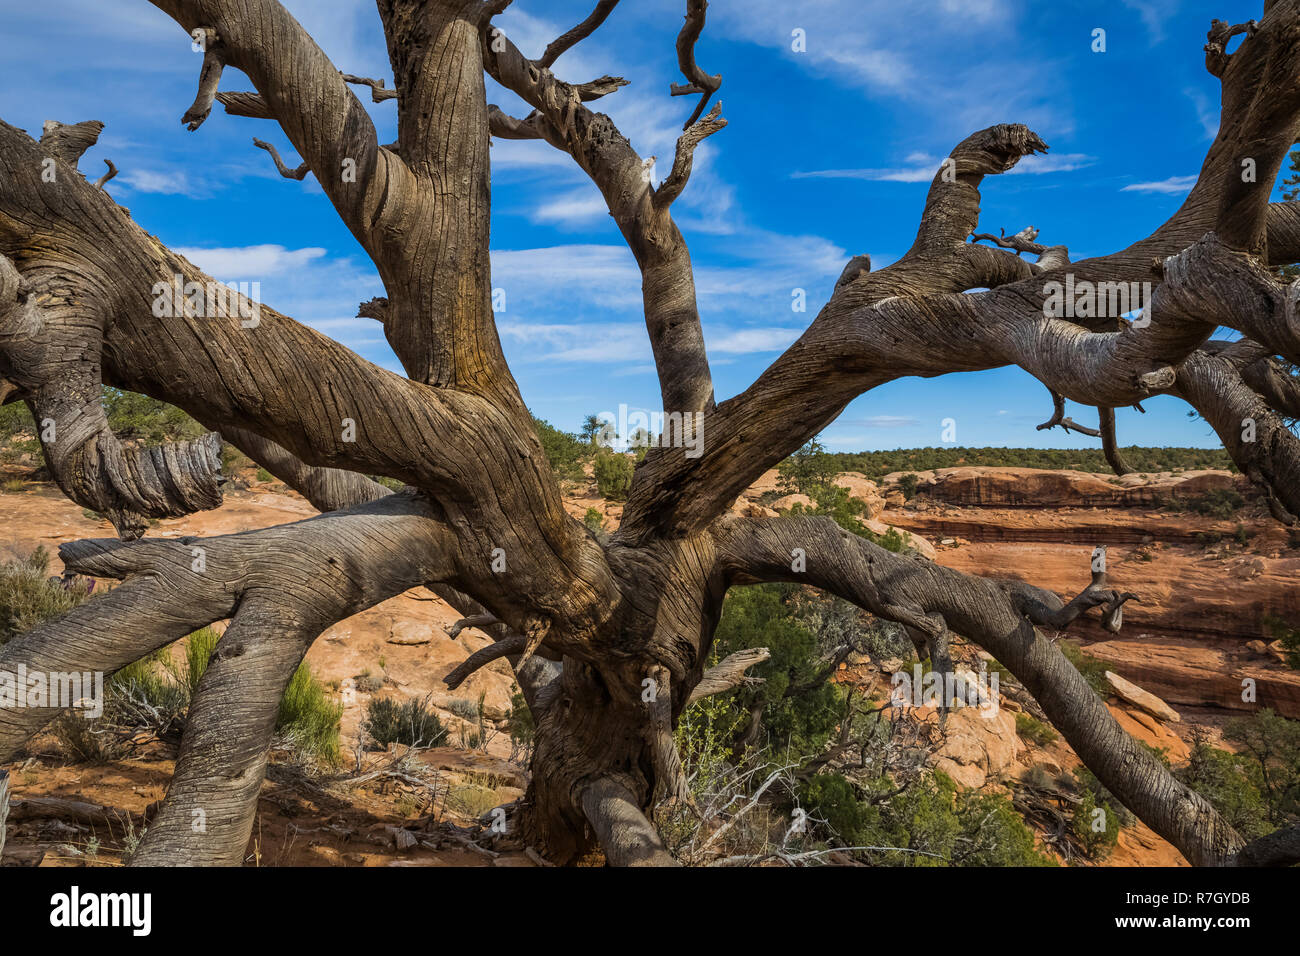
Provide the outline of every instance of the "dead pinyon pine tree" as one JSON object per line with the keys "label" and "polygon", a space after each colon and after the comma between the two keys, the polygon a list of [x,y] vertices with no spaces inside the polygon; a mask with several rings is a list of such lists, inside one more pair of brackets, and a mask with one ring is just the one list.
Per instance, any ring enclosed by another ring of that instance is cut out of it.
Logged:
{"label": "dead pinyon pine tree", "polygon": [[[68,570],[123,581],[115,590],[13,640],[0,651],[0,670],[112,672],[211,622],[231,619],[195,696],[171,787],[133,861],[142,864],[238,864],[247,845],[280,696],[313,639],[332,624],[412,587],[428,586],[495,637],[460,673],[507,657],[538,724],[531,786],[513,824],[549,860],[571,862],[597,845],[614,865],[673,863],[651,821],[654,805],[685,794],[673,724],[702,681],[724,595],[732,584],[799,580],[903,625],[940,660],[950,632],[983,646],[1031,691],[1055,726],[1110,792],[1196,865],[1300,861],[1300,831],[1281,831],[1251,844],[1127,734],[1040,628],[1059,629],[1094,608],[1115,631],[1130,595],[1107,588],[1104,570],[1070,603],[1031,585],[964,574],[860,540],[827,516],[751,517],[730,511],[740,492],[826,426],[857,396],[893,379],[1019,365],[1062,397],[1100,408],[1101,432],[1113,447],[1113,409],[1158,394],[1178,395],[1207,420],[1282,521],[1300,513],[1300,445],[1284,424],[1300,407],[1289,363],[1300,363],[1299,285],[1283,286],[1268,267],[1300,260],[1300,202],[1269,203],[1270,190],[1300,129],[1300,0],[1266,0],[1259,21],[1211,24],[1204,62],[1223,87],[1221,125],[1187,201],[1151,235],[1104,257],[1071,262],[1065,245],[1038,245],[1033,230],[976,240],[982,181],[1048,146],[1024,125],[996,125],[962,140],[934,176],[910,251],[884,270],[853,258],[808,330],[740,395],[715,403],[687,247],[673,219],[672,203],[688,187],[694,148],[726,125],[715,97],[722,81],[695,62],[708,3],[689,0],[676,47],[685,82],[671,92],[697,97],[666,180],[648,183],[642,158],[592,101],[618,91],[620,77],[558,79],[550,68],[560,54],[596,31],[618,0],[600,0],[589,17],[530,60],[491,21],[510,0],[377,0],[393,71],[392,85],[342,74],[277,0],[150,0],[204,47],[198,94],[182,121],[197,130],[218,101],[230,115],[279,124],[304,161],[284,176],[313,175],[380,273],[388,296],[361,304],[360,313],[380,322],[407,375],[389,373],[288,317],[232,295],[190,294],[213,281],[148,233],[76,164],[103,124],[48,122],[40,139],[0,122],[0,399],[26,401],[40,423],[47,465],[68,497],[113,519],[121,540],[79,540],[60,549]],[[667,411],[703,415],[703,454],[656,446],[637,468],[620,528],[604,544],[567,513],[494,329],[489,268],[491,137],[540,139],[571,156],[601,191],[642,272],[645,319]],[[323,513],[295,524],[206,539],[142,539],[146,520],[218,506],[221,437],[298,490]],[[215,431],[205,438],[140,451],[115,440],[99,401],[102,383],[172,402]],[[1067,275],[1074,284],[1152,283],[1155,293],[1141,317],[1058,315],[1047,300]],[[53,708],[0,709],[0,762],[57,715]],[[396,106],[399,139],[383,145],[350,83]],[[533,108],[519,119],[486,102],[484,72]],[[254,91],[221,90],[224,66],[246,73]],[[156,315],[157,288],[184,290],[170,316]],[[708,677],[709,693],[744,677],[739,665]],[[365,475],[387,475],[408,485],[394,494]],[[1231,344],[1208,339],[1220,326],[1241,333]],[[194,809],[205,811],[206,833],[191,829]]]}

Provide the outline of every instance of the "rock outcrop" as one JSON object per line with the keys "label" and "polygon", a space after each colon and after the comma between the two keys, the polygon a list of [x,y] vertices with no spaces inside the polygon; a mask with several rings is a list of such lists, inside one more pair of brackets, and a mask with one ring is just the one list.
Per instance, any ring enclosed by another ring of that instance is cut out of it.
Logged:
{"label": "rock outcrop", "polygon": [[[1225,471],[1198,471],[1178,473],[1131,474],[1121,478],[1077,471],[977,466],[917,472],[917,495],[936,501],[965,506],[1047,508],[1080,507],[1152,507],[1171,499],[1192,499],[1214,491],[1234,490],[1245,497],[1255,492],[1244,477]],[[904,473],[888,474],[882,481],[886,489],[896,486]]]}

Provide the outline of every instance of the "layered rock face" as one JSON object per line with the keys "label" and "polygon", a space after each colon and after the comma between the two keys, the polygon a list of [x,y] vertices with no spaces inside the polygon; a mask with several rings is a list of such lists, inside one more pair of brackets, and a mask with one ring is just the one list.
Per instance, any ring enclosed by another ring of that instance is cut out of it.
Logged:
{"label": "layered rock face", "polygon": [[[1131,474],[1120,478],[1076,471],[1061,471],[1026,468],[981,466],[943,469],[914,473],[917,477],[916,494],[928,499],[956,505],[1042,508],[1093,507],[1124,508],[1157,506],[1171,499],[1194,499],[1212,492],[1233,490],[1245,497],[1253,497],[1255,492],[1244,477],[1225,471],[1201,471],[1170,473]],[[905,473],[887,474],[882,483],[887,488],[897,485]]]}

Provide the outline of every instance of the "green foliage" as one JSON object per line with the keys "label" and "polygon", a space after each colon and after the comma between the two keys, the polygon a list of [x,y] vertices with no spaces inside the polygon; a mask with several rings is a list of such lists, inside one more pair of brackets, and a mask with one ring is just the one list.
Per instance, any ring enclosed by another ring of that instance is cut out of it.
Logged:
{"label": "green foliage", "polygon": [[1286,719],[1267,707],[1249,717],[1231,719],[1224,727],[1224,737],[1241,748],[1242,755],[1251,759],[1258,771],[1259,790],[1267,808],[1270,822],[1277,827],[1300,815],[1300,722]]}
{"label": "green foliage", "polygon": [[24,401],[15,401],[5,405],[0,405],[0,440],[8,440],[20,433],[34,434],[37,429],[29,408]]}
{"label": "green foliage", "polygon": [[1058,735],[1052,727],[1028,714],[1023,712],[1015,713],[1015,724],[1017,734],[1024,739],[1040,746],[1045,746],[1058,739]]}
{"label": "green foliage", "polygon": [[779,485],[783,491],[800,493],[813,496],[814,492],[827,487],[838,473],[843,470],[837,463],[834,456],[827,454],[823,446],[815,437],[778,465]]}
{"label": "green foliage", "polygon": [[1166,507],[1176,510],[1188,510],[1207,517],[1225,520],[1231,518],[1245,503],[1244,499],[1235,489],[1214,489],[1203,494],[1186,500],[1171,498],[1165,502]]}
{"label": "green foliage", "polygon": [[39,547],[24,559],[0,563],[0,645],[44,621],[58,616],[85,601],[89,595],[84,579],[76,579],[65,588],[62,583],[49,583],[49,554],[43,547]]}
{"label": "green foliage", "polygon": [[[988,447],[976,448],[944,446],[849,453],[828,453],[834,472],[856,471],[875,481],[893,472],[917,472],[964,466],[990,466],[1065,469],[1108,475],[1114,474],[1100,448],[1067,449],[1055,448],[1008,448]],[[1209,449],[1169,447],[1159,448],[1128,446],[1120,450],[1134,470],[1148,472],[1214,469],[1237,471],[1228,455],[1221,448]]]}
{"label": "green foliage", "polygon": [[1193,742],[1187,763],[1174,771],[1177,778],[1207,799],[1232,827],[1247,839],[1253,839],[1271,832],[1268,808],[1262,793],[1259,769],[1250,758],[1211,746],[1202,735]]}
{"label": "green foliage", "polygon": [[1272,615],[1265,615],[1262,621],[1263,626],[1270,635],[1281,643],[1285,660],[1288,666],[1295,669],[1300,669],[1300,629],[1293,627],[1283,619]]}
{"label": "green foliage", "polygon": [[[1036,849],[1033,831],[1023,821],[1006,795],[960,790],[948,776],[936,771],[920,778],[901,793],[863,806],[863,821],[857,837],[865,845],[887,848],[870,852],[871,861],[883,865],[914,866],[1052,866],[1054,861]],[[872,787],[878,793],[892,788],[887,778]]]}
{"label": "green foliage", "polygon": [[1083,846],[1086,855],[1095,860],[1104,859],[1117,843],[1121,822],[1111,805],[1100,799],[1092,789],[1085,789],[1080,803],[1076,805],[1071,825],[1075,835]]}
{"label": "green foliage", "polygon": [[198,438],[208,430],[180,409],[144,395],[104,386],[102,400],[110,426],[115,434],[124,441],[135,440],[150,444]]}
{"label": "green foliage", "polygon": [[840,716],[840,692],[826,681],[818,666],[820,656],[817,636],[797,616],[795,600],[799,587],[788,584],[768,584],[732,588],[725,599],[723,612],[715,633],[715,650],[720,657],[748,647],[768,647],[772,658],[750,670],[751,675],[765,679],[763,684],[743,686],[727,695],[732,707],[715,717],[721,725],[738,725],[741,718],[748,727],[748,716],[754,706],[761,707],[761,741],[771,744],[773,750],[787,749],[802,755],[820,752]]}
{"label": "green foliage", "polygon": [[392,697],[370,699],[361,727],[379,747],[383,748],[392,743],[399,743],[416,747],[440,746],[447,734],[440,720],[429,705],[429,699],[412,699],[400,704]]}
{"label": "green foliage", "polygon": [[535,738],[536,728],[534,720],[522,691],[516,688],[511,697],[511,709],[507,718],[510,737],[512,741],[523,746],[531,746]]}
{"label": "green foliage", "polygon": [[606,426],[596,415],[587,415],[584,420],[582,427],[579,433],[582,440],[588,444],[591,448],[595,448]]}
{"label": "green foliage", "polygon": [[915,494],[919,481],[919,477],[914,473],[904,473],[898,480],[897,484],[899,489],[905,500],[910,500]]}
{"label": "green foliage", "polygon": [[556,428],[549,423],[534,416],[533,423],[547,460],[557,478],[579,480],[583,477],[582,460],[590,451],[589,443],[579,439],[579,437]]}
{"label": "green foliage", "polygon": [[871,541],[892,552],[901,553],[907,550],[906,539],[892,526],[883,534],[874,533],[865,523],[866,504],[859,499],[852,497],[847,489],[834,484],[814,485],[810,495],[816,507],[812,509],[797,502],[790,508],[789,515],[815,514],[830,517],[845,530]]}
{"label": "green foliage", "polygon": [[599,494],[606,499],[614,501],[626,500],[631,486],[634,469],[633,461],[624,454],[602,450],[595,457],[593,467]]}
{"label": "green foliage", "polygon": [[256,473],[256,477],[259,482],[270,482],[274,480],[274,477],[267,469],[259,467]]}
{"label": "green foliage", "polygon": [[324,686],[314,675],[309,665],[304,661],[294,673],[281,700],[277,714],[276,731],[291,742],[295,748],[332,765],[340,761],[340,721],[343,711],[342,704],[334,701]]}
{"label": "green foliage", "polygon": [[179,685],[184,689],[186,702],[192,699],[207,668],[220,637],[216,631],[208,626],[189,635],[184,642],[184,653],[179,665],[170,656],[163,659],[164,666]]}
{"label": "green foliage", "polygon": [[1105,677],[1105,673],[1108,669],[1105,663],[1088,655],[1076,644],[1069,640],[1062,640],[1057,645],[1064,655],[1085,679],[1091,688],[1104,700],[1110,696],[1111,692],[1110,684]]}
{"label": "green foliage", "polygon": [[604,516],[600,510],[594,507],[589,507],[586,512],[583,519],[585,526],[594,532],[602,532],[604,529]]}
{"label": "green foliage", "polygon": [[836,773],[819,773],[804,781],[799,792],[801,804],[815,820],[846,846],[862,845],[868,822],[868,814],[850,782],[843,775]]}

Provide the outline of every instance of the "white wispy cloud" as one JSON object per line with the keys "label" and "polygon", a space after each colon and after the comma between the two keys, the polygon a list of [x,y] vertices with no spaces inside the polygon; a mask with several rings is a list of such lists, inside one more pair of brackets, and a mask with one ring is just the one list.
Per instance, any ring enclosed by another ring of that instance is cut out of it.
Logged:
{"label": "white wispy cloud", "polygon": [[547,200],[531,211],[530,217],[534,222],[554,224],[569,227],[588,226],[593,222],[609,215],[607,206],[603,197],[594,185],[588,184],[553,199]]}
{"label": "white wispy cloud", "polygon": [[893,429],[920,426],[921,420],[913,417],[885,415],[877,415],[861,419],[857,419],[843,422],[844,425],[851,425],[864,426],[874,429]]}
{"label": "white wispy cloud", "polygon": [[[942,158],[923,153],[912,153],[905,159],[906,165],[884,168],[832,169],[793,172],[790,178],[852,179],[907,183],[928,182],[937,174],[942,164]],[[1023,174],[1038,175],[1071,171],[1088,166],[1096,162],[1095,157],[1080,153],[1034,155],[1023,158],[1008,174]]]}
{"label": "white wispy cloud", "polygon": [[245,281],[257,280],[261,281],[299,271],[325,256],[327,252],[324,248],[314,247],[292,250],[276,243],[242,247],[208,248],[200,247],[177,247],[174,251],[188,259],[206,272],[215,276],[230,276]]}
{"label": "white wispy cloud", "polygon": [[[873,97],[886,96],[937,117],[942,130],[970,130],[1001,122],[1010,114],[1038,129],[1059,132],[1073,126],[1060,107],[1063,82],[1056,64],[1035,55],[1033,48],[1015,43],[1025,5],[1009,0],[825,0],[794,6],[782,0],[753,0],[744,4],[720,4],[710,10],[710,24],[733,38],[775,49],[796,66],[859,89]],[[793,30],[803,31],[804,48],[794,49]],[[853,28],[858,24],[871,24],[870,29]],[[1009,57],[1016,68],[1006,69]]]}
{"label": "white wispy cloud", "polygon": [[1158,181],[1136,183],[1125,186],[1120,190],[1123,192],[1133,192],[1167,194],[1177,194],[1189,191],[1199,177],[1195,175],[1188,176],[1177,176]]}
{"label": "white wispy cloud", "polygon": [[119,188],[123,185],[142,193],[170,195],[181,195],[193,198],[201,198],[210,194],[211,190],[207,184],[202,184],[186,171],[180,170],[163,170],[131,169],[122,173],[115,188]]}

